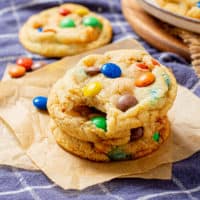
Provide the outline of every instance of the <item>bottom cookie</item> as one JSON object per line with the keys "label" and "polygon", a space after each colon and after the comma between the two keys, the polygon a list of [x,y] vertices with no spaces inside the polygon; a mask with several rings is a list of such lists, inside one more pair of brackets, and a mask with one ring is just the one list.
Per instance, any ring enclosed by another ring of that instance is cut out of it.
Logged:
{"label": "bottom cookie", "polygon": [[69,152],[78,156],[84,158],[94,161],[105,162],[114,161],[129,160],[133,160],[147,155],[158,149],[161,144],[167,139],[170,133],[170,125],[167,117],[163,117],[165,118],[160,119],[161,124],[156,131],[149,134],[148,136],[141,139],[131,141],[126,144],[118,146],[114,145],[107,145],[99,143],[86,142],[75,138],[62,132],[59,127],[56,126],[55,122],[51,119],[50,128],[56,141],[60,146]]}

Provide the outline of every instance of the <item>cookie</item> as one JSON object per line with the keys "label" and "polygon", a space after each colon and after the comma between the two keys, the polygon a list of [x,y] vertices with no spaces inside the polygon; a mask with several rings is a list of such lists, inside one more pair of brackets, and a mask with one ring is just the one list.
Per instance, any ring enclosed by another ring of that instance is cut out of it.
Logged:
{"label": "cookie", "polygon": [[72,137],[85,142],[100,143],[103,141],[111,145],[123,145],[129,143],[131,136],[131,130],[141,127],[147,127],[165,116],[172,105],[176,95],[177,86],[175,78],[169,70],[155,60],[147,53],[141,50],[117,50],[101,54],[89,55],[80,60],[77,65],[67,72],[52,88],[49,95],[47,105],[49,113],[51,117],[62,132]]}
{"label": "cookie", "polygon": [[196,19],[200,19],[200,1],[196,0],[156,0],[157,3],[163,8],[171,12],[188,17],[194,18]]}
{"label": "cookie", "polygon": [[78,4],[73,4],[67,3],[57,7],[48,9],[30,17],[20,30],[19,37],[20,41],[24,47],[32,52],[48,57],[62,57],[76,54],[92,49],[96,48],[108,43],[111,39],[112,35],[112,29],[111,25],[109,21],[103,17],[91,11],[87,8]]}
{"label": "cookie", "polygon": [[167,139],[170,133],[170,129],[169,122],[165,116],[157,122],[155,124],[145,128],[142,135],[138,132],[137,133],[133,131],[131,139],[127,144],[121,145],[115,145],[103,144],[104,141],[97,143],[88,142],[80,140],[67,134],[62,132],[60,128],[56,124],[52,119],[50,126],[55,139],[60,146],[69,152],[78,156],[84,158],[94,161],[106,162],[111,161],[115,161],[130,160],[139,158],[147,155],[158,149],[163,142]]}

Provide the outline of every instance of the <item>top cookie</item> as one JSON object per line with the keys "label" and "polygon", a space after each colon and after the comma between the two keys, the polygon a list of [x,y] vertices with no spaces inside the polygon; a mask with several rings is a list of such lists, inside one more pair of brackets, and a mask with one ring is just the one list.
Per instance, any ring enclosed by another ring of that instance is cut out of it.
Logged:
{"label": "top cookie", "polygon": [[87,8],[83,6],[76,4],[64,4],[59,7],[55,7],[44,11],[36,15],[31,16],[21,29],[19,34],[19,38],[24,47],[33,52],[48,57],[63,57],[69,55],[73,55],[85,51],[96,48],[103,45],[107,43],[111,40],[112,34],[112,29],[109,21],[103,17],[91,11]]}
{"label": "top cookie", "polygon": [[[117,50],[108,52],[104,54],[96,54],[87,56],[81,60],[77,65],[66,73],[64,77],[59,80],[53,87],[48,98],[48,109],[51,116],[59,128],[64,132],[78,139],[86,141],[97,142],[101,140],[113,140],[130,138],[131,129],[148,126],[146,124],[152,124],[156,121],[165,116],[172,104],[176,95],[177,88],[175,79],[168,69],[159,63],[144,51],[138,50]],[[95,116],[103,116],[99,118],[95,118]]]}
{"label": "top cookie", "polygon": [[165,9],[170,11],[171,12],[181,15],[193,18],[200,19],[200,1],[198,0],[156,0],[156,1],[159,5]]}

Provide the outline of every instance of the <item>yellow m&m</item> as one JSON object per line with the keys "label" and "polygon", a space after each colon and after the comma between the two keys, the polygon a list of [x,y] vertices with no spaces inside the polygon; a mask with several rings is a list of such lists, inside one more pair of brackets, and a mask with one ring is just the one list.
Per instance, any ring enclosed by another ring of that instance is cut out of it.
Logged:
{"label": "yellow m&m", "polygon": [[84,16],[88,14],[89,12],[89,10],[82,8],[78,9],[77,8],[74,12],[80,16]]}
{"label": "yellow m&m", "polygon": [[86,97],[91,97],[96,95],[100,92],[102,88],[102,84],[99,82],[94,82],[90,83],[84,87],[82,89],[83,95]]}

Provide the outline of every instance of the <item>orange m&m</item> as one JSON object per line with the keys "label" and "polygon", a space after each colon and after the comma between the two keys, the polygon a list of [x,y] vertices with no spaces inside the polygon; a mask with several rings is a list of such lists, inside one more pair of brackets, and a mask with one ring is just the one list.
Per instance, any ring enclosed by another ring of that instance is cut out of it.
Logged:
{"label": "orange m&m", "polygon": [[147,72],[143,74],[138,77],[135,81],[135,85],[138,87],[143,87],[147,86],[151,84],[155,81],[155,77],[153,73],[149,72]]}
{"label": "orange m&m", "polygon": [[16,66],[12,66],[8,71],[9,75],[13,78],[17,78],[22,76],[26,73],[26,69],[25,68],[21,66],[15,65]]}

